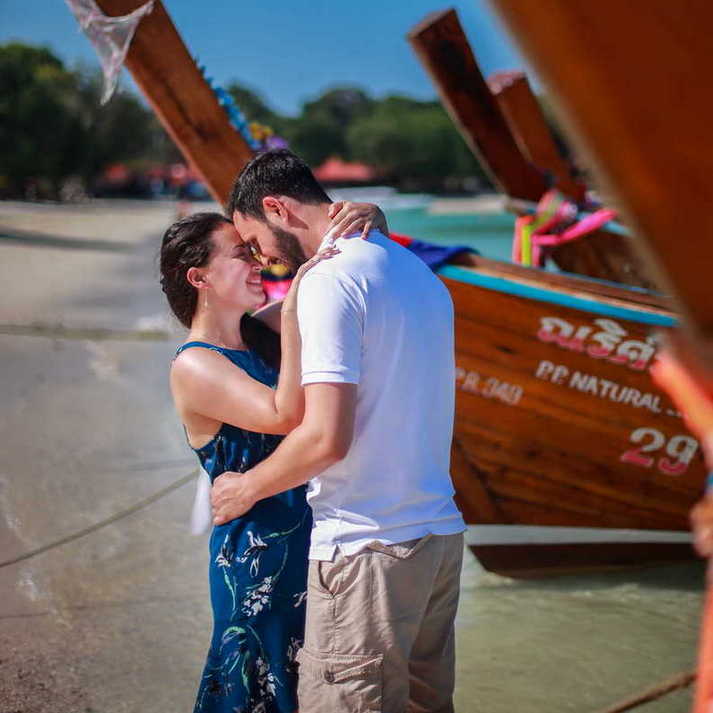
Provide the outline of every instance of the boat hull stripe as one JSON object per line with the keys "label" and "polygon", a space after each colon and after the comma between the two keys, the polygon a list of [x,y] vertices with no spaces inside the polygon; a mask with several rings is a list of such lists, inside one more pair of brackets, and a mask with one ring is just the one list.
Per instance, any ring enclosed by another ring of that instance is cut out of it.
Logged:
{"label": "boat hull stripe", "polygon": [[548,290],[524,284],[503,278],[485,275],[452,265],[446,265],[437,271],[440,276],[495,291],[544,302],[560,305],[578,310],[631,321],[658,326],[671,327],[676,326],[677,322],[675,318],[660,314],[611,305],[577,296],[565,294],[555,290]]}

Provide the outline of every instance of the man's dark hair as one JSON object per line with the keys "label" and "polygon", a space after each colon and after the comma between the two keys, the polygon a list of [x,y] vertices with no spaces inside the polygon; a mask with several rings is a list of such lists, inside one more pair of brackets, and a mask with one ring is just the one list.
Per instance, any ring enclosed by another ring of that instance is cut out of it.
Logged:
{"label": "man's dark hair", "polygon": [[236,179],[226,208],[227,216],[231,219],[235,211],[247,216],[266,222],[262,201],[267,196],[287,196],[307,205],[316,205],[332,202],[305,162],[289,150],[279,149],[264,152],[256,156],[245,166]]}

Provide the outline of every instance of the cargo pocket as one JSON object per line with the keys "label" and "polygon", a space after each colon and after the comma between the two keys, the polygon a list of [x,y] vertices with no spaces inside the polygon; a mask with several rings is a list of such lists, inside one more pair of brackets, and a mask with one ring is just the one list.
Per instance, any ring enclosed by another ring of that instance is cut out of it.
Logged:
{"label": "cargo pocket", "polygon": [[296,659],[299,665],[298,702],[300,710],[312,713],[382,713],[382,666],[383,656],[379,654],[360,655],[322,654],[315,655],[303,648],[298,653]]}

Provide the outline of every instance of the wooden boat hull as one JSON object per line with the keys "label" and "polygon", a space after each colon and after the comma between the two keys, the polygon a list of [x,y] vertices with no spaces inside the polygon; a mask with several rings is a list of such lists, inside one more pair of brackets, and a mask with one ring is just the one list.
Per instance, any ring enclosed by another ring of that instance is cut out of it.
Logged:
{"label": "wooden boat hull", "polygon": [[[473,258],[471,266],[448,266],[439,271],[453,298],[456,312],[457,395],[452,471],[459,504],[468,524],[504,524],[685,532],[688,528],[688,512],[704,483],[705,471],[700,449],[671,403],[653,384],[647,370],[656,354],[651,332],[664,331],[676,323],[673,315],[646,293],[573,276],[564,276]],[[670,561],[693,556],[688,542],[624,542],[615,540],[593,543],[568,542],[565,533],[561,542],[515,546],[469,543],[486,568],[508,574],[533,574],[553,571]]]}
{"label": "wooden boat hull", "polygon": [[523,579],[597,571],[604,571],[636,567],[669,564],[693,559],[696,555],[689,543],[652,542],[648,543],[588,543],[574,544],[570,543],[539,545],[474,545],[469,547],[486,570],[509,577]]}

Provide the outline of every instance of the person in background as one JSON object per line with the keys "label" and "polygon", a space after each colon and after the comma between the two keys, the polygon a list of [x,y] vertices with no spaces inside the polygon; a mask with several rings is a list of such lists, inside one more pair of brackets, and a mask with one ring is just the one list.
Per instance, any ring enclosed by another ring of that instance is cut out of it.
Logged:
{"label": "person in background", "polygon": [[[689,363],[685,362],[669,349],[662,353],[652,368],[652,375],[657,384],[668,393],[681,413],[687,426],[699,440],[708,469],[713,477],[713,381]],[[709,481],[706,494],[693,508],[691,516],[695,547],[701,556],[708,557],[713,556],[713,492]]]}
{"label": "person in background", "polygon": [[[160,257],[161,284],[173,313],[190,332],[172,364],[170,381],[173,397],[189,443],[212,480],[227,470],[240,472],[255,466],[275,449],[284,435],[301,422],[303,411],[303,391],[300,385],[300,340],[296,316],[296,295],[305,272],[321,260],[330,259],[337,250],[329,247],[300,268],[285,299],[250,314],[264,303],[260,264],[229,220],[216,213],[198,213],[177,221],[164,234]],[[209,574],[214,626],[210,647],[195,706],[197,713],[232,713],[236,712],[293,713],[297,709],[295,656],[303,640],[308,546],[312,520],[303,485],[260,501],[240,518],[212,529]],[[382,213],[373,205],[344,204],[332,209],[338,226],[346,219],[361,227],[367,220],[386,228]]]}

